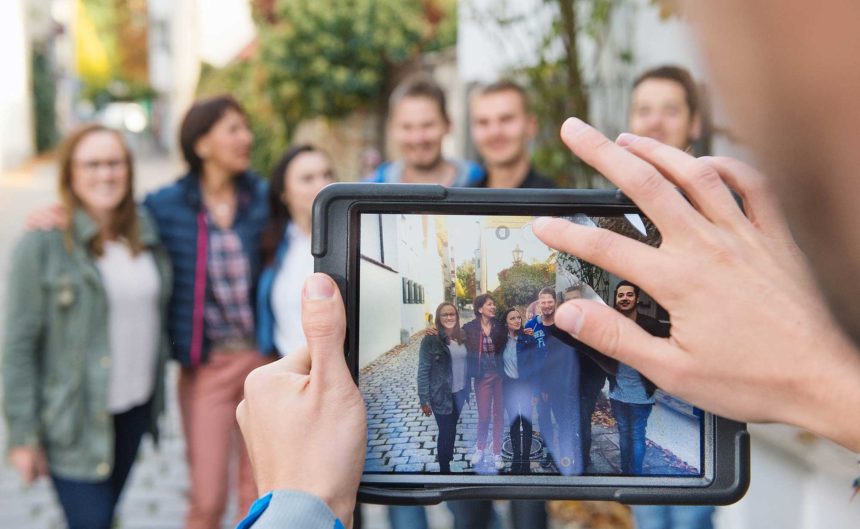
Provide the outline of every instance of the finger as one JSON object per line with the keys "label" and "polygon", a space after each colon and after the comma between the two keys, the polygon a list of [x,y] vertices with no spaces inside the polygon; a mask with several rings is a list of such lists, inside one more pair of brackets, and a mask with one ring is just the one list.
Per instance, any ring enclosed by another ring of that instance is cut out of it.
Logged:
{"label": "finger", "polygon": [[716,224],[723,226],[736,228],[747,224],[745,217],[735,201],[729,189],[715,168],[678,149],[671,147],[651,138],[637,136],[625,133],[619,136],[617,143],[652,165],[684,191],[689,199],[704,216]]}
{"label": "finger", "polygon": [[751,167],[735,159],[724,157],[704,157],[700,159],[706,164],[715,169],[728,186],[739,194],[742,199],[746,216],[752,224],[768,236],[783,238],[790,235],[789,229],[785,220],[785,216],[775,198],[775,194],[770,189],[767,179],[760,173]]}
{"label": "finger", "polygon": [[670,262],[660,254],[658,249],[606,229],[579,225],[560,218],[541,217],[533,222],[533,231],[538,238],[552,248],[572,254],[606,270],[615,275],[630,280],[649,292],[661,292],[672,284],[673,276],[666,269]]}
{"label": "finger", "polygon": [[304,286],[302,300],[302,323],[311,362],[310,379],[342,380],[351,377],[344,358],[345,310],[341,296],[335,282],[325,274],[315,273],[307,279]]}
{"label": "finger", "polygon": [[614,183],[641,208],[644,213],[654,222],[665,236],[672,233],[684,232],[703,223],[703,219],[666,178],[651,165],[608,139],[595,129],[576,118],[570,118],[562,125],[561,138],[571,151]]}
{"label": "finger", "polygon": [[307,347],[300,347],[274,363],[280,364],[280,368],[297,374],[307,375],[310,373],[311,365],[311,358]]}
{"label": "finger", "polygon": [[605,355],[624,363],[643,373],[658,384],[665,367],[680,359],[678,351],[665,339],[651,336],[634,321],[622,315],[614,309],[596,302],[584,300],[573,300],[564,304],[557,310],[555,321],[558,327]]}

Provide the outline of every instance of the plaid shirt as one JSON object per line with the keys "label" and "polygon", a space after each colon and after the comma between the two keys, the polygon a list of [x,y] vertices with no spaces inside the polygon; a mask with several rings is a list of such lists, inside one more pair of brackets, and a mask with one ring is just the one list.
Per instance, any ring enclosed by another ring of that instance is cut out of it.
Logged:
{"label": "plaid shirt", "polygon": [[482,331],[481,338],[479,355],[480,369],[480,374],[483,375],[497,372],[497,367],[495,355],[496,353],[494,344],[490,335],[486,335]]}
{"label": "plaid shirt", "polygon": [[204,316],[206,324],[206,336],[213,342],[238,341],[252,342],[254,334],[254,324],[252,308],[250,300],[250,268],[248,258],[243,249],[241,240],[236,232],[231,229],[219,229],[210,222],[207,268],[209,294],[205,303]]}

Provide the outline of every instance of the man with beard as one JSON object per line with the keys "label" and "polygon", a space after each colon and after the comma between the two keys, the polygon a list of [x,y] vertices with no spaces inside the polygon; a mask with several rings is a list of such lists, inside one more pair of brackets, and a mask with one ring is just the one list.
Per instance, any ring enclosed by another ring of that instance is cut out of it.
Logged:
{"label": "man with beard", "polygon": [[[610,403],[618,428],[621,463],[621,473],[628,475],[642,475],[646,446],[646,431],[647,421],[655,401],[654,394],[656,387],[653,383],[629,365],[618,362],[613,374],[610,378]],[[615,309],[641,327],[653,336],[667,337],[669,335],[667,327],[651,317],[639,313],[637,309],[640,293],[639,287],[628,281],[621,281],[615,286],[614,301]]]}

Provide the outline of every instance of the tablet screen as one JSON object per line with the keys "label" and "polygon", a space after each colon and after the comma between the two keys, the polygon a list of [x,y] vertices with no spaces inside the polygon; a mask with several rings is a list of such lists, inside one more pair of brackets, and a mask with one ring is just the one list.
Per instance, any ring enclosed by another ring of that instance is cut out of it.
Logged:
{"label": "tablet screen", "polygon": [[[631,366],[616,362],[576,340],[555,326],[554,316],[560,304],[577,297],[609,305],[653,336],[669,337],[670,325],[667,312],[636,285],[578,258],[549,248],[532,233],[533,216],[437,214],[361,212],[357,278],[359,285],[358,349],[359,385],[368,411],[368,440],[365,474],[550,475],[697,477],[703,475],[705,414],[687,403],[660,390]],[[608,229],[657,247],[661,236],[648,219],[636,213],[594,216],[579,213],[565,218],[571,222]]]}

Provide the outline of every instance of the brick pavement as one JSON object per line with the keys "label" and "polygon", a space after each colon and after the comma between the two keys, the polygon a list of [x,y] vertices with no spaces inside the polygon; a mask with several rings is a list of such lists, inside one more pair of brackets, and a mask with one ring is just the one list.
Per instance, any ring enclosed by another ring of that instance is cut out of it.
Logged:
{"label": "brick pavement", "polygon": [[[418,407],[416,376],[421,335],[412,338],[407,345],[394,348],[361,370],[359,384],[367,406],[368,418],[368,452],[365,470],[378,472],[439,472],[439,466],[436,460],[436,438],[437,426],[433,417],[423,416]],[[592,463],[586,472],[597,474],[620,474],[620,456],[617,430],[614,424],[593,420],[592,429]],[[477,413],[473,392],[458,424],[454,458],[451,466],[452,472],[469,472],[486,473],[495,472],[488,459],[475,470],[469,462],[476,443]],[[697,473],[696,464],[689,464],[649,439],[643,469],[645,474],[664,475]],[[533,420],[537,438],[532,448],[532,473],[557,473],[556,468],[543,469],[539,463],[543,442],[537,429],[537,421]],[[510,472],[510,437],[505,433],[503,455],[506,466],[502,472]],[[604,395],[597,408],[607,414],[609,406]]]}

